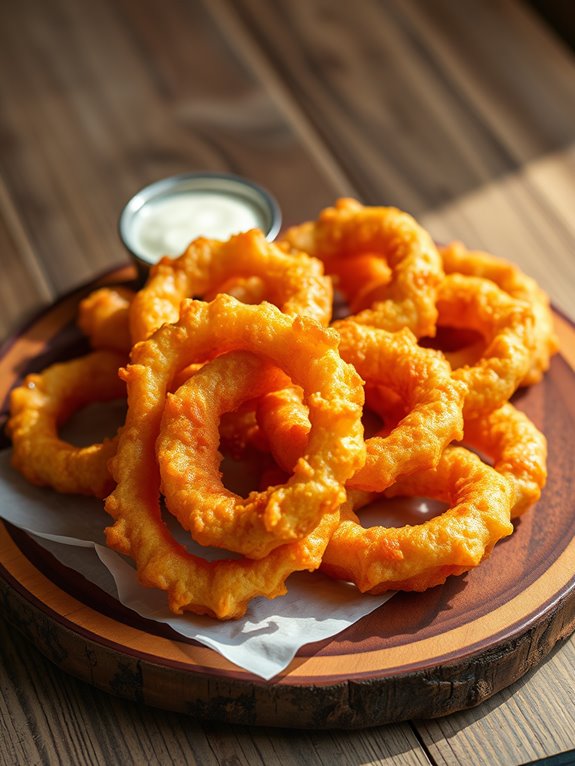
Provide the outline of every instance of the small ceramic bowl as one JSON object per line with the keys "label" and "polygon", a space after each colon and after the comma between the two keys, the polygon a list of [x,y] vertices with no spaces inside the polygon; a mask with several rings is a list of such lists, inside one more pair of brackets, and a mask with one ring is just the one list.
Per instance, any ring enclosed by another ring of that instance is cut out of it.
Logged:
{"label": "small ceramic bowl", "polygon": [[275,199],[267,190],[248,180],[231,174],[209,173],[191,173],[164,178],[141,189],[129,200],[122,210],[118,224],[121,240],[136,263],[140,276],[145,276],[151,265],[165,255],[174,257],[179,256],[193,239],[199,236],[224,240],[233,234],[253,228],[260,228],[269,240],[273,240],[279,232],[281,224],[281,212]]}

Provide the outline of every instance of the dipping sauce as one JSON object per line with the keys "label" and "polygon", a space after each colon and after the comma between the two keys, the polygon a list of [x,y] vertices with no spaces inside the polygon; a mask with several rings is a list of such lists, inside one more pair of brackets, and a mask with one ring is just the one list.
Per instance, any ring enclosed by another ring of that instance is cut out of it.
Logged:
{"label": "dipping sauce", "polygon": [[120,235],[125,245],[135,259],[140,269],[146,269],[164,256],[176,257],[182,254],[193,239],[202,236],[215,239],[224,240],[234,234],[254,228],[260,228],[268,238],[272,239],[279,231],[281,216],[276,202],[269,193],[254,183],[236,176],[223,174],[188,174],[163,179],[139,191],[125,206],[120,217],[119,226]]}
{"label": "dipping sauce", "polygon": [[177,256],[181,254],[193,239],[201,236],[223,240],[234,234],[254,228],[261,228],[264,223],[257,210],[244,200],[215,193],[198,193],[178,194],[154,201],[146,205],[134,222],[132,234],[134,244],[145,259],[154,264],[163,255]]}

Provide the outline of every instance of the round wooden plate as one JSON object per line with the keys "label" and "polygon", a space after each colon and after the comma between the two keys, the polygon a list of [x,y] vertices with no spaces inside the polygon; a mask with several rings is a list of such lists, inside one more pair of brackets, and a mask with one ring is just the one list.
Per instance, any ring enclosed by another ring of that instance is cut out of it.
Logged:
{"label": "round wooden plate", "polygon": [[[575,460],[571,437],[575,429],[575,330],[566,320],[556,317],[563,348],[542,383],[516,396],[515,401],[547,435],[549,443],[549,480],[539,505],[519,520],[513,535],[497,545],[490,559],[474,571],[422,594],[401,594],[335,638],[304,647],[284,674],[267,683],[227,662],[215,652],[141,618],[66,568],[19,530],[0,523],[0,586],[4,616],[60,668],[110,693],[158,707],[185,712],[199,718],[246,724],[323,728],[362,727],[415,718],[439,716],[476,705],[513,682],[542,660],[557,642],[575,630],[575,517],[572,500]],[[4,348],[0,361],[0,397],[5,409],[7,392],[26,372],[43,368],[53,360],[79,355],[85,347],[74,325],[75,309],[83,290],[51,307]],[[132,276],[129,269],[111,275],[110,281],[124,281]]]}

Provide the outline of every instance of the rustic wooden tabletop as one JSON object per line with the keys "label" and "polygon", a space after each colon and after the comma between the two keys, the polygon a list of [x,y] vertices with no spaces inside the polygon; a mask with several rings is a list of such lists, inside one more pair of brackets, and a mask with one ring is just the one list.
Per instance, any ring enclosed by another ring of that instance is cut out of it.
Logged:
{"label": "rustic wooden tabletop", "polygon": [[[101,0],[11,0],[0,4],[0,337],[7,338],[23,323],[64,294],[128,260],[115,228],[121,206],[140,186],[162,177],[191,170],[229,171],[253,179],[274,192],[287,224],[310,218],[340,195],[352,195],[369,204],[393,204],[415,214],[439,242],[457,238],[511,259],[539,281],[565,315],[575,319],[575,57],[564,36],[531,6],[520,0],[359,0],[355,3],[242,0]],[[118,699],[60,672],[5,622],[0,620],[0,764],[196,763],[201,764],[523,764],[571,750],[575,742],[575,638],[564,641],[535,670],[479,707],[436,720],[416,721],[359,731],[301,732],[209,724]]]}

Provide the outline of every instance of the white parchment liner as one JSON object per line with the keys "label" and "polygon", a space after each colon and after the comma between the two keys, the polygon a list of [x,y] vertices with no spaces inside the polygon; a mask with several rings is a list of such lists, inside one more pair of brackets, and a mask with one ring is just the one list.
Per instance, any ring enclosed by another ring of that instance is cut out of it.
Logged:
{"label": "white parchment liner", "polygon": [[[31,534],[63,564],[81,574],[97,586],[143,617],[167,624],[178,633],[212,648],[233,663],[266,680],[273,678],[287,667],[300,647],[338,634],[387,601],[392,594],[365,596],[348,584],[335,582],[319,573],[297,573],[288,578],[288,594],[273,600],[259,598],[252,601],[244,619],[223,622],[189,614],[179,617],[168,612],[165,593],[140,586],[132,563],[105,547],[104,530],[112,521],[103,509],[103,502],[92,498],[65,495],[31,485],[10,467],[10,451],[0,452],[0,517]],[[221,552],[201,548],[186,540],[187,549],[206,558],[218,556]]]}

